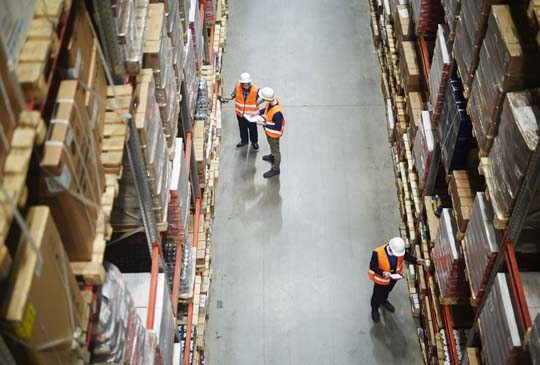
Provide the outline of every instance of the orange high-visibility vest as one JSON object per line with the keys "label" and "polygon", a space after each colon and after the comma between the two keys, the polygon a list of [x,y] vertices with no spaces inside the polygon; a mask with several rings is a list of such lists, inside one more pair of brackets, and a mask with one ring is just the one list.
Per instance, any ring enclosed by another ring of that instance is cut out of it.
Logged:
{"label": "orange high-visibility vest", "polygon": [[244,92],[242,88],[241,83],[238,83],[236,88],[235,107],[236,114],[241,117],[242,117],[244,113],[251,112],[258,112],[257,103],[256,99],[257,99],[258,88],[256,85],[252,85],[249,93],[247,98],[244,100]]}
{"label": "orange high-visibility vest", "polygon": [[[391,272],[391,268],[390,264],[386,250],[387,244],[383,244],[374,250],[378,256],[378,264],[380,269],[384,272]],[[377,284],[382,285],[389,285],[391,281],[391,278],[387,278],[376,273],[370,269],[368,271],[368,277]],[[403,268],[403,264],[404,256],[399,256],[397,262],[396,270],[392,273],[398,274],[402,274]]]}
{"label": "orange high-visibility vest", "polygon": [[280,130],[276,130],[264,127],[266,135],[273,138],[280,138],[283,134],[285,124],[285,120],[282,107],[279,103],[279,99],[277,104],[272,106],[273,107],[269,110],[271,103],[267,103],[267,105],[264,111],[264,115],[266,120],[266,124],[271,126],[276,124],[273,121],[273,117],[276,112],[281,112],[283,117],[281,129]]}

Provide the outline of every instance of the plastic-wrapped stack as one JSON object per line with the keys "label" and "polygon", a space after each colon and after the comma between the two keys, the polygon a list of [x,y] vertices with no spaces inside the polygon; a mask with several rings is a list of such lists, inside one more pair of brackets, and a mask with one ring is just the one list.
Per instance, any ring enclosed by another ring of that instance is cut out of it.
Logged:
{"label": "plastic-wrapped stack", "polygon": [[463,242],[463,251],[469,274],[469,283],[471,290],[472,299],[479,299],[483,295],[485,288],[502,240],[501,232],[495,229],[493,222],[494,213],[491,204],[486,198],[484,193],[479,192],[476,195],[470,219]]}
{"label": "plastic-wrapped stack", "polygon": [[438,136],[441,148],[441,156],[445,169],[448,174],[457,169],[464,169],[466,166],[467,155],[470,148],[474,146],[474,139],[472,135],[472,124],[466,110],[467,102],[463,94],[463,89],[461,81],[458,77],[454,68],[446,87],[445,96],[438,125]]}
{"label": "plastic-wrapped stack", "polygon": [[188,37],[188,39],[185,45],[185,52],[184,75],[185,93],[183,94],[186,98],[183,101],[184,105],[187,110],[187,114],[190,119],[189,124],[190,126],[193,122],[193,118],[195,109],[198,89],[198,81],[196,68],[195,63],[195,57],[192,37]]}
{"label": "plastic-wrapped stack", "polygon": [[169,1],[167,12],[167,33],[170,38],[173,49],[173,66],[178,86],[182,79],[182,75],[184,58],[184,40],[183,36],[184,32],[184,27],[180,17],[180,2],[177,0]]}
{"label": "plastic-wrapped stack", "polygon": [[[519,35],[512,19],[509,6],[503,5],[492,6],[488,22],[488,29],[480,53],[480,59],[472,86],[469,104],[471,117],[475,130],[479,146],[484,156],[488,154],[493,139],[497,134],[497,129],[505,93],[509,91],[515,91],[520,89],[524,86],[525,64],[526,58],[520,43]],[[527,72],[527,78],[535,78],[534,74]]]}
{"label": "plastic-wrapped stack", "polygon": [[439,228],[435,242],[435,246],[432,251],[432,259],[435,267],[438,280],[441,297],[446,300],[454,300],[468,298],[469,294],[464,272],[465,262],[459,250],[459,243],[456,239],[456,224],[451,209],[445,208],[441,214]]}
{"label": "plastic-wrapped stack", "polygon": [[202,65],[203,61],[203,51],[204,43],[203,39],[202,26],[200,18],[200,10],[198,1],[192,1],[189,12],[189,28],[191,33],[191,37],[193,42],[195,66],[197,71],[199,71]]}
{"label": "plastic-wrapped stack", "polygon": [[394,27],[397,36],[398,42],[405,41],[410,41],[414,40],[415,35],[412,29],[412,24],[409,9],[409,0],[391,0],[390,4]]}
{"label": "plastic-wrapped stack", "polygon": [[444,23],[444,10],[442,7],[440,0],[412,0],[412,8],[416,34],[419,35],[423,35],[429,33],[436,33],[438,24]]}
{"label": "plastic-wrapped stack", "polygon": [[439,150],[435,140],[434,131],[431,121],[430,113],[427,111],[422,111],[422,123],[416,134],[413,151],[414,164],[418,173],[419,183],[419,187],[427,194],[429,194],[433,188],[438,170]]}
{"label": "plastic-wrapped stack", "polygon": [[486,359],[486,363],[496,365],[519,364],[519,353],[521,350],[521,341],[506,276],[504,273],[498,273],[494,283],[488,294],[487,300],[479,316],[479,325],[483,352]]}
{"label": "plastic-wrapped stack", "polygon": [[[156,299],[154,311],[154,328],[152,332],[157,338],[157,351],[158,355],[161,359],[163,365],[172,365],[174,337],[176,324],[176,319],[173,314],[172,304],[165,274],[161,272],[158,276],[156,291]],[[149,309],[148,294],[151,278],[151,273],[123,273],[122,277],[132,297],[136,311],[141,322],[146,321]]]}
{"label": "plastic-wrapped stack", "polygon": [[450,34],[449,35],[450,39],[454,40],[458,20],[460,15],[461,5],[461,0],[442,0],[441,2],[445,13]]}
{"label": "plastic-wrapped stack", "polygon": [[476,192],[485,190],[485,180],[474,170],[454,170],[449,177],[448,187],[448,191],[451,196],[452,205],[455,215],[457,227],[457,238],[462,239],[467,228],[473,205]]}
{"label": "plastic-wrapped stack", "polygon": [[173,214],[178,218],[174,220],[170,219],[167,221],[169,222],[167,236],[173,235],[176,238],[182,239],[184,232],[187,232],[187,223],[189,214],[190,198],[191,192],[188,172],[186,168],[185,160],[183,150],[182,138],[177,138],[175,158],[173,162],[171,181],[169,188],[171,196],[171,201],[169,204],[169,217]]}
{"label": "plastic-wrapped stack", "polygon": [[[532,155],[537,146],[540,134],[538,124],[540,120],[540,111],[538,107],[540,103],[540,89],[532,89],[524,91],[507,93],[505,100],[501,117],[498,134],[494,141],[485,169],[490,196],[496,214],[496,223],[505,221],[511,216],[515,201],[520,189]],[[535,196],[529,211],[529,224],[539,224],[538,213],[540,209],[540,196]]]}
{"label": "plastic-wrapped stack", "polygon": [[149,365],[157,363],[157,340],[155,334],[147,331],[137,313],[132,297],[120,272],[114,265],[106,263],[107,274],[98,296],[99,309],[92,333],[92,341],[94,345],[92,359],[95,362],[103,363],[107,362],[139,365]]}
{"label": "plastic-wrapped stack", "polygon": [[122,48],[125,59],[125,64],[127,72],[131,74],[137,74],[141,68],[143,57],[143,48],[146,31],[146,26],[149,9],[149,0],[117,0],[111,2],[112,6],[113,14],[115,18],[118,29],[118,38]]}
{"label": "plastic-wrapped stack", "polygon": [[215,23],[216,17],[216,7],[217,3],[216,0],[204,0],[204,4],[205,18],[206,24],[211,26]]}
{"label": "plastic-wrapped stack", "polygon": [[179,297],[184,299],[188,299],[192,294],[194,284],[195,276],[195,265],[196,255],[189,239],[189,235],[186,235],[183,246],[182,262],[180,283],[179,290]]}
{"label": "plastic-wrapped stack", "polygon": [[451,42],[448,36],[448,26],[439,24],[438,26],[436,42],[430,70],[429,81],[429,85],[431,100],[433,111],[432,118],[436,123],[439,119],[443,105],[447,83],[451,69],[452,64],[451,49]]}
{"label": "plastic-wrapped stack", "polygon": [[453,52],[454,57],[457,65],[464,85],[467,91],[471,87],[478,61],[480,50],[486,31],[488,16],[492,5],[507,2],[504,0],[479,0],[475,1],[465,1],[461,2],[461,11],[457,24]]}

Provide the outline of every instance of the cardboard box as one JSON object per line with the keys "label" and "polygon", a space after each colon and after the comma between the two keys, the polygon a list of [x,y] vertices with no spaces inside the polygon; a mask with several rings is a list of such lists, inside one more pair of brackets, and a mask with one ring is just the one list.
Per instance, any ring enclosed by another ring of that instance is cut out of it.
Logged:
{"label": "cardboard box", "polygon": [[[5,322],[4,330],[29,346],[24,346],[11,340],[9,336],[5,337],[10,343],[13,354],[19,363],[30,364],[53,364],[60,363],[73,364],[77,358],[72,348],[76,342],[74,337],[77,329],[87,325],[82,322],[81,315],[84,310],[84,303],[77,284],[71,270],[67,256],[62,246],[62,242],[49,208],[45,206],[31,207],[26,220],[42,262],[38,262],[38,256],[25,237],[21,237],[15,258],[11,277],[8,285],[6,299],[2,307],[2,317]],[[51,343],[51,348],[39,351],[34,349]]]}

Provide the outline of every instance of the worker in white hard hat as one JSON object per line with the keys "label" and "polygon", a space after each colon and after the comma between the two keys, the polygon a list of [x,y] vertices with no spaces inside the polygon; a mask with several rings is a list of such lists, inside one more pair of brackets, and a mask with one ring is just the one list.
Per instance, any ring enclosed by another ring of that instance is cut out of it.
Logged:
{"label": "worker in white hard hat", "polygon": [[394,306],[388,301],[388,296],[397,282],[402,278],[403,264],[404,260],[413,264],[424,264],[425,261],[410,254],[406,250],[405,243],[403,239],[399,237],[394,237],[387,243],[380,246],[373,251],[368,272],[368,276],[374,283],[373,293],[371,299],[371,316],[374,322],[378,323],[380,319],[379,310],[380,306],[393,313],[395,310]]}
{"label": "worker in white hard hat", "polygon": [[[265,131],[270,148],[270,154],[262,157],[263,160],[271,163],[272,165],[271,169],[263,174],[263,178],[269,178],[280,174],[281,153],[280,152],[280,139],[283,135],[285,123],[282,106],[279,101],[274,90],[269,87],[265,87],[259,90],[259,95],[262,100],[266,102],[266,106],[258,112],[260,116],[261,114],[263,121],[256,122],[263,127]],[[256,113],[252,113],[251,115],[256,115]]]}
{"label": "worker in white hard hat", "polygon": [[235,109],[237,117],[241,141],[236,146],[236,148],[240,148],[246,145],[251,141],[253,149],[259,151],[257,126],[255,123],[251,123],[245,118],[245,114],[248,113],[258,112],[259,101],[259,97],[258,93],[259,89],[256,85],[252,84],[252,79],[250,73],[242,73],[236,86],[229,98],[221,98],[221,100],[230,100],[235,99]]}

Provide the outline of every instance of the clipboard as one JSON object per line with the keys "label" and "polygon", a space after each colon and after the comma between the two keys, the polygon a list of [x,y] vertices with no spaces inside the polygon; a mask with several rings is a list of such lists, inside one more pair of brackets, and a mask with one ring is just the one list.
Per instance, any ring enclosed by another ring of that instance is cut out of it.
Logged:
{"label": "clipboard", "polygon": [[396,280],[404,279],[403,278],[403,276],[399,274],[390,274],[390,278]]}
{"label": "clipboard", "polygon": [[249,122],[251,123],[264,122],[264,118],[260,115],[252,116],[245,114],[244,113],[244,118]]}

